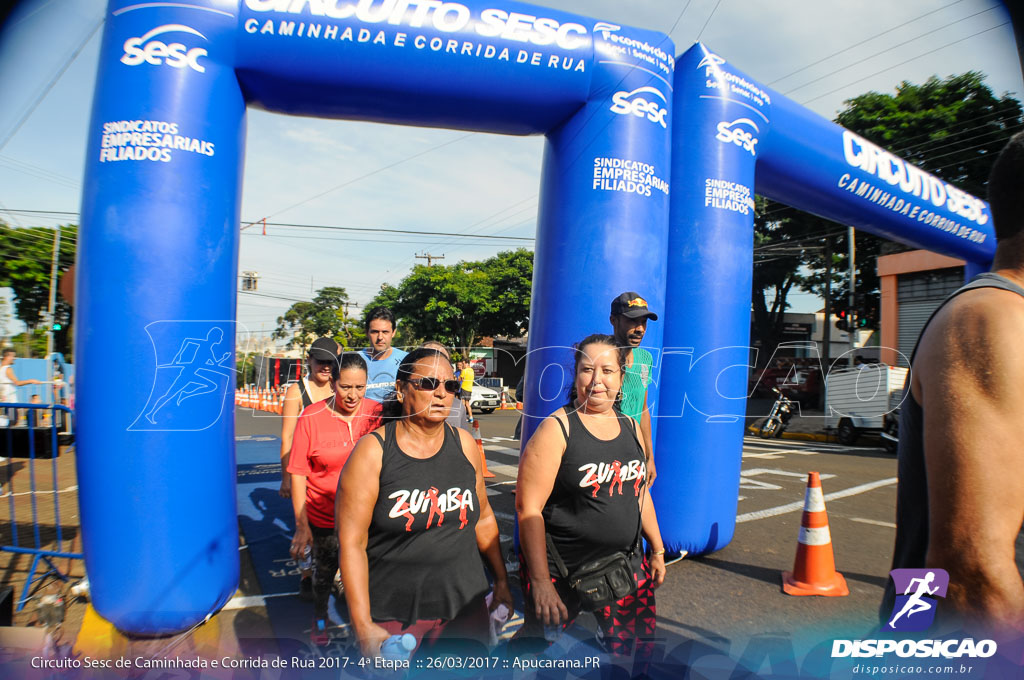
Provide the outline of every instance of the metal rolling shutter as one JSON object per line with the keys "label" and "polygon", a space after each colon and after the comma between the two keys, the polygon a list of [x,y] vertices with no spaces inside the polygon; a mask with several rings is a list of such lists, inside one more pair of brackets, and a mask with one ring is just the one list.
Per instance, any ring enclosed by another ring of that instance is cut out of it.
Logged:
{"label": "metal rolling shutter", "polygon": [[899,318],[898,337],[898,349],[901,354],[897,360],[897,365],[907,367],[914,348],[924,326],[934,311],[949,295],[963,285],[963,268],[952,268],[937,271],[901,276],[898,282]]}

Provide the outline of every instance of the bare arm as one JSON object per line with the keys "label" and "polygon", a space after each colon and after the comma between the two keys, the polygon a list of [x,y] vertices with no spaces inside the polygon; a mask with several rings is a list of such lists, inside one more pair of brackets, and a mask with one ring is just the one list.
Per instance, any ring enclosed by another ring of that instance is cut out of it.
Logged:
{"label": "bare arm", "polygon": [[282,497],[289,497],[291,493],[291,478],[286,470],[298,417],[302,407],[301,393],[297,384],[291,384],[286,391],[282,411],[280,459],[281,463],[282,481],[279,493]]}
{"label": "bare arm", "polygon": [[510,591],[507,572],[500,548],[500,536],[497,522],[489,502],[482,474],[480,458],[474,438],[465,430],[459,428],[454,431],[459,434],[463,452],[475,469],[475,494],[479,503],[479,516],[476,528],[476,538],[479,551],[487,562],[494,579],[494,596],[491,603],[491,610],[504,603],[511,613],[514,608],[514,602]]}
{"label": "bare arm", "polygon": [[647,468],[647,476],[648,486],[652,486],[657,475],[654,458],[651,422],[650,414],[647,403],[647,398],[648,392],[645,390],[644,402],[640,424],[640,428],[642,433],[642,440],[647,456],[646,464]]}
{"label": "bare arm", "polygon": [[342,470],[336,495],[335,520],[339,538],[340,565],[351,621],[364,656],[375,656],[379,654],[380,646],[388,636],[387,630],[372,621],[368,585],[369,564],[366,552],[368,532],[379,491],[379,480],[382,462],[382,449],[376,438],[368,435],[359,441]]}
{"label": "bare arm", "polygon": [[16,378],[12,368],[9,365],[6,370],[7,371],[7,375],[11,382],[17,386],[21,386],[31,384],[42,384],[40,380],[32,379],[20,380]]}
{"label": "bare arm", "polygon": [[555,417],[564,412],[560,410],[544,420],[528,442],[520,460],[517,482],[516,505],[519,523],[521,548],[530,574],[531,588],[537,615],[545,624],[558,623],[568,618],[568,611],[554,589],[548,567],[544,520],[542,512],[553,488],[566,443]]}
{"label": "bare arm", "polygon": [[944,606],[969,620],[1001,627],[1024,629],[1024,586],[1015,562],[1015,542],[1024,518],[1024,359],[1019,347],[1020,338],[1024,336],[1024,307],[1016,295],[999,291],[981,291],[953,301],[927,332],[914,364],[913,392],[924,410],[924,439],[930,518],[930,539],[925,565],[947,569],[951,580]]}

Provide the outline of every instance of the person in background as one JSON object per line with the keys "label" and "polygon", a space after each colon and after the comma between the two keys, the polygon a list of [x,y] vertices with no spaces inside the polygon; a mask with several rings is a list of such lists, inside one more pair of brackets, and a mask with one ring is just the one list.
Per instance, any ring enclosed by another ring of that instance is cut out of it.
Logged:
{"label": "person in background", "polygon": [[[315,340],[310,347],[307,357],[307,366],[306,375],[288,386],[285,392],[285,397],[282,410],[280,455],[282,479],[279,491],[280,497],[291,498],[291,488],[292,476],[287,470],[294,435],[300,414],[304,409],[335,394],[331,384],[332,367],[336,367],[339,347],[336,341],[327,337]],[[301,567],[299,596],[303,599],[312,599],[312,588],[311,571],[307,568]]]}
{"label": "person in background", "polygon": [[649,351],[639,346],[645,334],[648,321],[658,321],[658,316],[649,310],[647,302],[635,292],[624,292],[612,300],[609,320],[612,326],[615,339],[620,347],[628,348],[622,390],[622,396],[619,406],[622,413],[630,417],[639,425],[647,453],[647,465],[648,483],[652,486],[657,476],[654,459],[651,420],[647,402],[648,388],[652,380],[653,357]]}
{"label": "person in background", "polygon": [[331,365],[332,396],[309,406],[302,411],[295,430],[288,468],[292,478],[292,502],[297,530],[291,544],[291,556],[297,560],[301,560],[306,549],[311,547],[313,567],[312,586],[314,613],[312,636],[315,644],[327,644],[328,610],[329,595],[339,565],[339,552],[334,518],[336,492],[341,471],[358,439],[380,425],[381,403],[364,398],[367,378],[365,361],[359,353],[347,352]]}
{"label": "person in background", "polygon": [[[1024,358],[1020,345],[1024,327],[1024,133],[1015,134],[995,161],[988,183],[989,203],[997,244],[991,272],[980,274],[948,298],[933,314],[923,330],[912,356],[899,427],[896,532],[892,569],[945,569],[949,577],[948,592],[936,603],[938,616],[984,631],[1002,631],[1018,638],[1024,630],[1024,537],[1020,536],[1024,514]],[[883,624],[893,618],[897,593],[890,578],[879,614]]]}
{"label": "person in background", "polygon": [[465,359],[459,362],[460,368],[460,372],[458,377],[461,382],[460,392],[459,397],[462,401],[466,409],[471,425],[473,422],[473,415],[471,407],[472,391],[475,378],[475,373],[469,361]]}
{"label": "person in background", "polygon": [[[465,406],[461,399],[455,398],[452,402],[451,412],[445,421],[454,427],[464,429],[472,433],[472,424],[470,420]],[[439,351],[450,363],[450,354],[448,350],[442,343],[435,341],[427,341],[420,347]]]}
{"label": "person in background", "polygon": [[[484,485],[479,454],[470,433],[446,424],[453,396],[460,387],[444,354],[429,348],[417,348],[402,361],[397,374],[395,399],[385,404],[386,425],[360,440],[342,472],[338,493],[336,515],[341,553],[341,568],[352,625],[364,657],[378,656],[382,642],[393,634],[414,634],[423,652],[434,653],[448,643],[470,640],[486,644],[490,619],[485,597],[493,586],[492,611],[502,604],[512,610],[512,597],[501,553],[498,528]],[[494,584],[489,586],[484,566],[486,561]]]}
{"label": "person in background", "polygon": [[[655,589],[663,583],[666,574],[665,551],[647,481],[645,451],[637,424],[614,408],[621,392],[626,350],[610,335],[591,335],[576,345],[573,383],[567,404],[543,420],[525,447],[519,465],[516,504],[521,539],[520,576],[525,598],[523,627],[514,636],[512,648],[527,653],[539,653],[552,642],[544,627],[564,630],[580,613],[579,601],[548,548],[548,537],[560,556],[570,576],[587,562],[621,553],[629,556],[637,590],[610,606],[594,612],[599,630],[599,640],[611,655],[635,655],[641,666],[649,660],[656,631]],[[633,548],[639,542],[638,531],[648,541],[649,556]]]}
{"label": "person in background", "polygon": [[395,316],[388,308],[380,306],[369,310],[365,318],[366,330],[370,345],[363,353],[367,362],[368,378],[366,397],[382,403],[394,389],[397,368],[408,352],[392,347],[392,342],[397,325]]}
{"label": "person in background", "polygon": [[[17,403],[17,387],[32,384],[41,385],[41,381],[34,379],[19,380],[13,371],[13,367],[17,354],[16,350],[12,348],[3,348],[0,360],[0,403]],[[15,424],[17,420],[16,408],[6,408],[2,418],[8,422],[0,422],[0,426],[6,426]]]}

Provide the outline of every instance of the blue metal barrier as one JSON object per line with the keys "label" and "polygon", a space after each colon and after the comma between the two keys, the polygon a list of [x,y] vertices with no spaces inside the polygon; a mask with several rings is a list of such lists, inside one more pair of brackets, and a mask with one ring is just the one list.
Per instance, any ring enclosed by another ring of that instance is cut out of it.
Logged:
{"label": "blue metal barrier", "polygon": [[[54,558],[83,559],[82,553],[65,552],[60,509],[60,490],[58,486],[58,460],[62,443],[73,441],[73,412],[65,406],[24,403],[0,403],[0,415],[8,416],[8,424],[0,429],[0,441],[5,447],[0,454],[7,457],[7,479],[1,497],[7,496],[10,516],[11,545],[0,545],[0,551],[34,556],[16,610],[20,612],[28,601],[32,585],[53,575],[65,582],[69,579],[53,562]],[[38,496],[47,492],[37,490],[36,477],[37,445],[36,436],[40,430],[49,435],[49,441],[39,447],[39,454],[50,458],[53,487],[54,525],[56,536],[56,549],[44,549],[40,528]],[[14,485],[14,458],[27,459],[30,488],[28,492],[31,500],[33,547],[22,546],[19,537],[15,498]],[[40,410],[50,411],[49,425],[39,425]],[[18,427],[20,409],[26,410],[25,427]],[[36,576],[41,560],[47,567],[46,571]]]}

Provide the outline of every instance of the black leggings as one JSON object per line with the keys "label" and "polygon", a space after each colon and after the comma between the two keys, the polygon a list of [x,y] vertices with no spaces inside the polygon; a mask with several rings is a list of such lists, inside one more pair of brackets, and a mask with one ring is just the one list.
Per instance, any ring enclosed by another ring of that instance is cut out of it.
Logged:
{"label": "black leggings", "polygon": [[314,603],[314,614],[317,619],[327,619],[328,603],[335,576],[339,568],[339,546],[337,534],[334,528],[323,528],[310,525],[310,529],[313,537],[312,552],[311,556],[313,565],[312,584]]}

